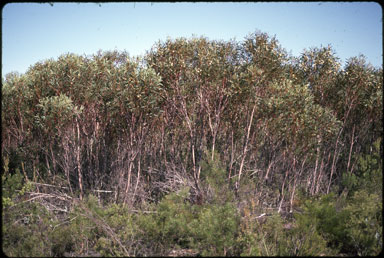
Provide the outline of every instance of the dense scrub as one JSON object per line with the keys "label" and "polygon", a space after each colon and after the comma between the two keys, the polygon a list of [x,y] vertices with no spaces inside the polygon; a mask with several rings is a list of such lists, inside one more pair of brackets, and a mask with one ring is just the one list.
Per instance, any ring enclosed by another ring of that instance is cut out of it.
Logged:
{"label": "dense scrub", "polygon": [[343,69],[330,46],[306,50],[298,57],[289,56],[276,40],[263,32],[248,35],[243,42],[211,41],[205,38],[178,39],[159,42],[142,58],[133,58],[124,52],[102,52],[87,57],[70,54],[35,64],[24,74],[8,73],[2,83],[2,157],[3,251],[11,256],[101,255],[105,256],[158,255],[228,255],[376,255],[382,250],[382,85],[383,77],[382,68],[374,68],[366,63],[363,56],[350,58]]}

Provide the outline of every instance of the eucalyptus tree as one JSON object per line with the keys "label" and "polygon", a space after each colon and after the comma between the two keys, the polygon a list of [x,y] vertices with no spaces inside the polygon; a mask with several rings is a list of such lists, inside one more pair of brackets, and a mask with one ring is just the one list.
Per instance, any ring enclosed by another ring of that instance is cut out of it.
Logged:
{"label": "eucalyptus tree", "polygon": [[[30,153],[36,153],[39,144],[35,137],[35,132],[32,125],[34,118],[34,111],[31,107],[33,102],[33,88],[28,77],[17,73],[11,73],[6,75],[2,82],[2,155],[2,159],[10,159],[10,169],[13,173],[16,168],[22,169],[25,175],[31,174],[27,172],[37,169],[37,155],[31,157]],[[28,164],[27,160],[33,160],[33,164]]]}
{"label": "eucalyptus tree", "polygon": [[329,109],[341,123],[337,135],[333,142],[327,141],[320,136],[318,142],[327,147],[327,151],[331,156],[331,161],[327,162],[323,161],[326,157],[316,159],[316,162],[327,163],[325,166],[330,172],[327,193],[330,189],[334,175],[338,169],[339,175],[344,171],[353,172],[355,161],[352,161],[353,157],[352,153],[359,153],[361,149],[372,144],[377,137],[378,128],[382,127],[378,119],[382,114],[382,77],[382,69],[375,69],[365,62],[365,56],[355,57],[347,60],[346,66],[342,68],[339,60],[330,46],[319,48],[313,48],[309,50],[305,50],[301,56],[297,59],[295,72],[298,80],[307,83],[314,97],[314,101],[324,107]]}
{"label": "eucalyptus tree", "polygon": [[255,139],[252,135],[260,129],[262,122],[261,117],[263,112],[258,107],[260,99],[268,92],[270,87],[274,82],[279,83],[285,78],[285,63],[287,60],[287,55],[285,51],[279,44],[275,37],[270,37],[267,33],[256,32],[247,36],[242,44],[242,59],[245,70],[240,74],[241,78],[241,82],[248,91],[248,97],[243,100],[243,109],[241,114],[243,123],[241,126],[245,130],[243,140],[242,158],[239,165],[238,178],[236,184],[237,189],[241,178],[246,159],[249,144],[257,148],[252,151],[258,152],[259,143],[250,142],[250,138]]}
{"label": "eucalyptus tree", "polygon": [[364,56],[350,58],[340,76],[339,90],[337,93],[338,100],[337,111],[338,118],[343,122],[343,129],[341,135],[343,146],[340,157],[338,169],[340,173],[345,172],[352,174],[354,170],[357,161],[356,158],[360,153],[368,153],[372,151],[373,143],[379,138],[382,133],[382,116],[383,104],[382,100],[383,78],[382,68],[377,69],[367,63]]}
{"label": "eucalyptus tree", "polygon": [[[173,137],[178,137],[176,142],[187,137],[189,146],[182,146],[177,151],[185,158],[180,160],[191,167],[193,172],[193,176],[198,188],[198,181],[200,174],[200,161],[205,149],[211,149],[212,159],[219,139],[221,145],[226,140],[219,134],[221,130],[223,115],[227,111],[236,81],[238,77],[236,73],[239,53],[235,42],[210,41],[205,38],[193,38],[189,40],[181,38],[174,40],[168,40],[155,46],[147,56],[148,65],[154,69],[161,76],[165,102],[164,116],[167,118],[164,125],[168,132],[174,132]],[[188,131],[188,135],[183,134]]]}
{"label": "eucalyptus tree", "polygon": [[[317,181],[316,166],[313,173],[305,173],[304,168],[311,168],[311,162],[319,153],[320,138],[326,142],[330,139],[334,139],[340,127],[340,123],[329,109],[315,103],[314,98],[306,84],[302,85],[296,85],[288,80],[280,83],[273,84],[260,102],[259,107],[264,115],[263,118],[263,129],[267,138],[270,138],[270,142],[277,144],[279,143],[279,151],[282,159],[274,161],[278,166],[274,173],[285,172],[284,178],[282,181],[282,188],[281,193],[284,193],[284,184],[293,178],[293,182],[291,186],[291,201],[295,192],[297,183],[306,181],[314,185],[321,183]],[[265,178],[272,176],[279,177],[279,175],[270,175],[266,174]]]}
{"label": "eucalyptus tree", "polygon": [[299,81],[307,84],[314,96],[314,101],[323,106],[334,109],[337,101],[335,98],[337,90],[336,84],[339,74],[341,71],[341,63],[335,52],[330,45],[326,47],[305,49],[302,54],[298,57],[296,62],[297,70],[297,77]]}

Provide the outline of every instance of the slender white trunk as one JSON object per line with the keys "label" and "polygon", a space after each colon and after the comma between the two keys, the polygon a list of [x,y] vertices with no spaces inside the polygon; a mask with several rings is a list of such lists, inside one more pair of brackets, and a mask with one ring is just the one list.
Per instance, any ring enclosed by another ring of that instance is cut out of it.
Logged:
{"label": "slender white trunk", "polygon": [[246,155],[248,143],[250,132],[252,124],[254,113],[256,106],[256,104],[254,104],[251,114],[251,115],[247,131],[246,139],[245,140],[245,144],[243,150],[243,154],[242,159],[240,165],[238,176],[238,179],[236,183],[236,189],[238,189],[242,173],[243,168]]}
{"label": "slender white trunk", "polygon": [[281,191],[281,195],[282,195],[278,210],[278,213],[280,213],[282,209],[282,205],[284,200],[284,194],[285,196],[284,191],[285,183],[288,176],[288,168],[286,171],[284,180],[282,186]]}
{"label": "slender white trunk", "polygon": [[353,148],[354,142],[355,126],[354,124],[352,132],[352,137],[350,146],[350,150],[348,159],[347,170],[347,172],[348,170],[351,174],[352,170],[350,172],[349,170],[351,158]]}
{"label": "slender white trunk", "polygon": [[339,133],[336,140],[334,153],[333,158],[331,169],[331,173],[328,186],[327,188],[327,192],[326,192],[328,195],[330,188],[330,186],[332,182],[332,178],[334,173],[336,161],[336,159],[338,155],[338,147],[339,139],[342,133],[343,129],[343,127],[339,132]]}
{"label": "slender white trunk", "polygon": [[138,165],[138,172],[137,179],[134,191],[132,198],[132,202],[133,204],[134,200],[138,186],[140,179],[140,175],[141,165],[140,158],[139,156]]}
{"label": "slender white trunk", "polygon": [[84,199],[83,198],[83,185],[82,178],[81,159],[81,149],[80,132],[78,118],[76,118],[77,136],[77,142],[76,157],[78,172],[78,180],[80,191],[80,200]]}

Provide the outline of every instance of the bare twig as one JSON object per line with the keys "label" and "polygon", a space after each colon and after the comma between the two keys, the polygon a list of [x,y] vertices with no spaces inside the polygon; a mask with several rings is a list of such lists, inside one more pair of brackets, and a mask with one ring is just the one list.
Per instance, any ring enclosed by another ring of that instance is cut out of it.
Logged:
{"label": "bare twig", "polygon": [[58,224],[53,227],[52,231],[54,231],[57,227],[70,222],[77,218],[79,215],[75,216],[75,217],[71,219]]}

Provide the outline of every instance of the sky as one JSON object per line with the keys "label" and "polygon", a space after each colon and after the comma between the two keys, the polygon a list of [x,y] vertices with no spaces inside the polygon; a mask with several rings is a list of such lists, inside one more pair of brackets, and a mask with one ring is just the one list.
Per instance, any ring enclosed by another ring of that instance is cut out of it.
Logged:
{"label": "sky", "polygon": [[106,51],[111,50],[127,51],[132,56],[144,55],[159,40],[164,41],[168,38],[174,39],[180,37],[204,36],[212,40],[235,40],[241,43],[248,34],[258,31],[264,32],[278,40],[282,48],[294,56],[298,56],[306,49],[331,45],[343,65],[348,58],[363,54],[374,67],[383,67],[382,7],[376,2],[196,2],[161,3],[157,2],[120,2],[118,3],[7,3],[2,9],[2,76],[10,72],[25,73],[32,64],[52,58],[57,59],[61,54],[72,53],[80,55],[94,55],[100,50]]}

